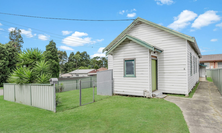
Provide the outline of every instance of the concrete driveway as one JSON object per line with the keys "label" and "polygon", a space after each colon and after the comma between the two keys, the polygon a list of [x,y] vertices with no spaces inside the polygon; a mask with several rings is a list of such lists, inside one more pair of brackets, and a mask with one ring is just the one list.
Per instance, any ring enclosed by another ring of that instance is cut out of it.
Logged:
{"label": "concrete driveway", "polygon": [[183,114],[188,126],[191,133],[222,133],[222,97],[213,83],[206,81],[204,82],[200,82],[200,83],[193,97],[194,98],[184,98],[173,96],[169,96],[164,99],[171,102],[172,102],[179,106],[183,113]]}
{"label": "concrete driveway", "polygon": [[0,89],[0,96],[3,95],[3,89]]}

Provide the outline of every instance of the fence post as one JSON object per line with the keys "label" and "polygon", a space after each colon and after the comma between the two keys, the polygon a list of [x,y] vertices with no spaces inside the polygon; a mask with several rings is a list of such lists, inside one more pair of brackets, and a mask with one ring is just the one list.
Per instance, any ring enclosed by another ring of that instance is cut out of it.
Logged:
{"label": "fence post", "polygon": [[93,80],[93,102],[95,102],[95,93],[94,95],[95,91],[95,84]]}
{"label": "fence post", "polygon": [[32,96],[31,85],[30,86],[30,104],[32,107]]}
{"label": "fence post", "polygon": [[79,80],[80,85],[79,83],[80,89],[80,107],[81,105],[81,80]]}
{"label": "fence post", "polygon": [[15,85],[14,86],[14,102],[16,102],[16,96]]}
{"label": "fence post", "polygon": [[53,90],[54,88],[53,92],[54,90],[54,111],[56,114],[56,91],[55,82],[54,84]]}

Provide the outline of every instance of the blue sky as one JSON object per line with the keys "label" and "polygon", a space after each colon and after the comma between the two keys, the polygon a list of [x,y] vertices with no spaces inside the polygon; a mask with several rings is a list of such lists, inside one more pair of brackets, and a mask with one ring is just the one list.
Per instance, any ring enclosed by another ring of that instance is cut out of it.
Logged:
{"label": "blue sky", "polygon": [[[191,36],[195,37],[203,55],[208,54],[220,54],[222,47],[221,43],[222,41],[222,7],[221,9],[222,1],[220,0],[130,0],[114,0],[110,1],[98,0],[75,0],[63,0],[59,1],[45,0],[32,1],[26,0],[15,1],[9,0],[6,1],[0,0],[0,12],[29,15],[37,16],[84,19],[135,19],[136,17],[140,17]],[[50,40],[54,40],[56,43],[59,50],[66,50],[69,56],[70,52],[85,51],[92,57],[97,55],[104,56],[104,55],[101,51],[106,46],[128,26],[133,21],[113,22],[86,22],[76,21],[54,20],[38,19],[4,15],[0,14],[0,43],[6,43],[9,41],[8,36],[9,31],[15,27],[22,29],[22,35],[24,40],[23,49],[30,48],[38,48],[44,51],[46,46]]]}

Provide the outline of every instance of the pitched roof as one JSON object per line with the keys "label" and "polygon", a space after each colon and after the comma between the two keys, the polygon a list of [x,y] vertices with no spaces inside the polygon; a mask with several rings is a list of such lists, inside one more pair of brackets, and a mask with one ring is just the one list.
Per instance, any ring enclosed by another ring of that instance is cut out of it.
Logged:
{"label": "pitched roof", "polygon": [[88,72],[95,70],[93,69],[78,69],[69,73],[73,74],[86,73],[90,73]]}
{"label": "pitched roof", "polygon": [[127,34],[125,35],[116,43],[110,48],[106,54],[109,54],[111,52],[119,45],[124,41],[127,39],[128,39],[132,41],[145,47],[153,51],[155,51],[162,52],[163,50],[156,47],[150,44],[135,37],[131,36]]}
{"label": "pitched roof", "polygon": [[201,54],[198,46],[197,45],[196,40],[195,38],[179,32],[168,28],[160,25],[138,17],[138,18],[133,21],[127,28],[112,41],[109,45],[104,48],[103,52],[106,51],[108,51],[116,42],[117,44],[117,41],[125,35],[138,21],[139,23],[139,21],[152,26],[158,28],[167,32],[175,35],[191,42],[196,51],[199,55],[200,58],[201,56]]}
{"label": "pitched roof", "polygon": [[104,71],[109,69],[102,67],[96,70],[100,71]]}
{"label": "pitched roof", "polygon": [[215,54],[211,55],[202,55],[202,58],[200,58],[200,62],[213,61],[222,61],[222,54]]}

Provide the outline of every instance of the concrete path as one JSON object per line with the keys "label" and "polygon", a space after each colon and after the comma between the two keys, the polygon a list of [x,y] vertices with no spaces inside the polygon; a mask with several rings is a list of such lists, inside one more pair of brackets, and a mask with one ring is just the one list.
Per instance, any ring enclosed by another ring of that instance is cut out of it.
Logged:
{"label": "concrete path", "polygon": [[173,96],[168,96],[165,100],[172,102],[179,106],[183,113],[183,114],[188,126],[191,133],[222,133],[222,97],[213,83],[206,81],[204,82],[200,82],[200,83],[193,97],[194,98],[184,98]]}
{"label": "concrete path", "polygon": [[0,96],[3,95],[3,89],[0,89]]}

